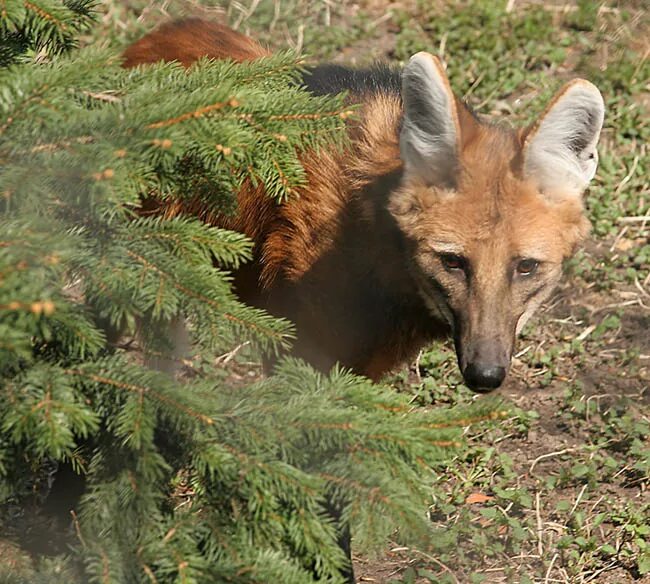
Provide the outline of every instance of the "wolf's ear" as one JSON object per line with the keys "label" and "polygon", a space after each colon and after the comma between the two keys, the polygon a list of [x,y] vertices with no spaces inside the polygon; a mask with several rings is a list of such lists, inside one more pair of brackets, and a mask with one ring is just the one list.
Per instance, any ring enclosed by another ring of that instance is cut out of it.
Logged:
{"label": "wolf's ear", "polygon": [[580,196],[596,172],[598,157],[596,148],[604,118],[604,103],[601,94],[593,84],[581,79],[577,79],[568,83],[558,92],[542,115],[526,132],[524,136],[523,149],[524,175],[534,181],[542,192],[550,196],[572,195]]}
{"label": "wolf's ear", "polygon": [[444,186],[453,186],[458,166],[460,130],[457,110],[454,96],[440,60],[424,51],[413,56],[403,70],[402,79],[402,95],[404,106],[404,116],[400,139],[400,151],[407,175],[416,176],[428,184],[434,184]]}

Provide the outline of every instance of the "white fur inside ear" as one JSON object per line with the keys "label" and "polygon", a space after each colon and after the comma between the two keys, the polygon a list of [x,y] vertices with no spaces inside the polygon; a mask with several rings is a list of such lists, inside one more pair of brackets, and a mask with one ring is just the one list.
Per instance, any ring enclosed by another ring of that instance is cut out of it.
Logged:
{"label": "white fur inside ear", "polygon": [[598,156],[596,148],[604,118],[604,104],[601,94],[595,86],[585,80],[574,80],[562,89],[526,139],[524,150],[524,171],[527,176],[536,182],[541,191],[551,195],[556,192],[580,196],[595,174],[598,162]]}
{"label": "white fur inside ear", "polygon": [[404,104],[404,116],[400,139],[400,150],[407,174],[414,174],[428,184],[438,184],[444,186],[453,186],[458,159],[458,149],[459,131],[455,100],[442,66],[438,60],[430,54],[422,52],[413,56],[403,70],[402,79],[402,96]]}

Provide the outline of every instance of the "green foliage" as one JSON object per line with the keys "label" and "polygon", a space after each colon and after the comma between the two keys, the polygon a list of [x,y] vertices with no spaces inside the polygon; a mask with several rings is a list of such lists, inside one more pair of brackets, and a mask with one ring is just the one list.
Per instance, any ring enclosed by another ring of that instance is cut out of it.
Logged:
{"label": "green foliage", "polygon": [[431,4],[425,1],[417,3],[422,14],[416,26],[405,26],[412,23],[413,15],[403,14],[400,22],[404,27],[397,40],[396,53],[402,59],[406,59],[419,50],[429,50],[435,54],[439,52],[439,44],[444,38],[444,54],[449,63],[448,75],[452,84],[459,94],[467,97],[471,95],[480,100],[481,107],[492,101],[521,90],[526,85],[534,84],[542,87],[546,85],[547,68],[559,64],[564,58],[568,41],[553,42],[554,30],[551,14],[542,7],[532,7],[522,14],[506,12],[505,3],[486,0],[471,0],[456,4],[447,4],[441,12],[433,9]]}
{"label": "green foliage", "polygon": [[[135,329],[136,317],[149,314],[155,321],[165,320],[182,310],[197,327],[198,338],[206,347],[220,339],[250,338],[270,350],[286,345],[290,327],[238,302],[230,292],[227,274],[212,267],[211,257],[224,266],[236,266],[250,257],[250,244],[242,237],[191,219],[133,219],[142,194],[156,192],[151,204],[166,205],[172,197],[182,205],[201,206],[207,216],[223,212],[223,200],[236,190],[246,178],[263,182],[269,195],[282,200],[305,180],[296,152],[303,148],[321,146],[341,126],[340,101],[310,98],[293,84],[295,59],[286,54],[258,63],[236,67],[230,63],[198,65],[190,76],[178,65],[163,65],[124,72],[113,57],[86,51],[84,59],[61,59],[51,65],[9,70],[0,75],[5,89],[0,106],[6,120],[0,157],[6,167],[2,182],[5,205],[14,223],[21,216],[26,222],[16,230],[46,230],[67,234],[60,248],[51,250],[59,269],[51,268],[52,277],[65,278],[78,278],[82,295],[91,301],[98,315],[114,325]],[[196,197],[183,171],[190,156],[197,181],[199,176],[207,186]],[[4,246],[6,254],[23,253],[24,239],[18,238]],[[72,251],[63,271],[57,257]]]}
{"label": "green foliage", "polygon": [[76,45],[77,37],[81,31],[87,30],[91,22],[97,0],[33,0],[29,1],[19,0],[5,0],[0,9],[0,67],[19,61],[48,58],[68,51]]}

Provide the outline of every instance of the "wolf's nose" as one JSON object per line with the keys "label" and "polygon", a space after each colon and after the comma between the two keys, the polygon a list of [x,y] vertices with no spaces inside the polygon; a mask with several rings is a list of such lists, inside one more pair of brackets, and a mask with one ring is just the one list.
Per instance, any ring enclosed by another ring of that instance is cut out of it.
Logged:
{"label": "wolf's nose", "polygon": [[506,368],[501,366],[496,366],[477,363],[469,363],[462,374],[466,383],[473,391],[480,392],[488,392],[499,387],[503,381],[506,375]]}

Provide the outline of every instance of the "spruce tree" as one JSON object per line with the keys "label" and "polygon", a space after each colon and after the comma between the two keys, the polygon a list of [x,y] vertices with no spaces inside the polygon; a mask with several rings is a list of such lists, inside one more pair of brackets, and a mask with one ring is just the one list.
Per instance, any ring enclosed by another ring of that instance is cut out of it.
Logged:
{"label": "spruce tree", "polygon": [[[346,147],[343,129],[349,111],[341,97],[313,97],[299,87],[300,60],[289,52],[246,64],[204,61],[186,71],[174,63],[122,70],[118,51],[74,50],[75,34],[87,24],[93,2],[78,0],[5,1],[0,12],[1,63],[0,76],[0,525],[0,553],[11,560],[0,566],[0,582],[287,582],[336,581],[346,560],[336,541],[336,525],[326,511],[328,497],[343,503],[343,521],[352,525],[356,546],[378,545],[398,528],[400,538],[427,538],[427,477],[458,443],[463,426],[487,413],[487,404],[465,411],[411,411],[405,398],[339,368],[324,376],[297,360],[283,359],[273,375],[249,385],[234,382],[214,358],[245,342],[256,351],[276,354],[290,347],[292,324],[240,303],[232,291],[229,271],[251,258],[251,243],[245,236],[209,225],[190,215],[168,218],[146,213],[142,202],[200,199],[206,214],[236,212],[235,193],[244,180],[258,181],[280,205],[306,179],[298,156],[309,149]],[[64,467],[83,477],[81,497],[69,519],[73,536],[64,558],[26,561],[14,522],[36,498],[44,502]],[[165,324],[180,315],[188,321],[194,349],[181,380],[144,367],[138,356],[166,353]],[[140,352],[130,351],[109,331],[140,339]]]}
{"label": "spruce tree", "polygon": [[43,59],[66,52],[76,45],[78,34],[88,28],[91,23],[96,0],[4,0],[0,5],[0,68],[15,62],[36,59]]}

